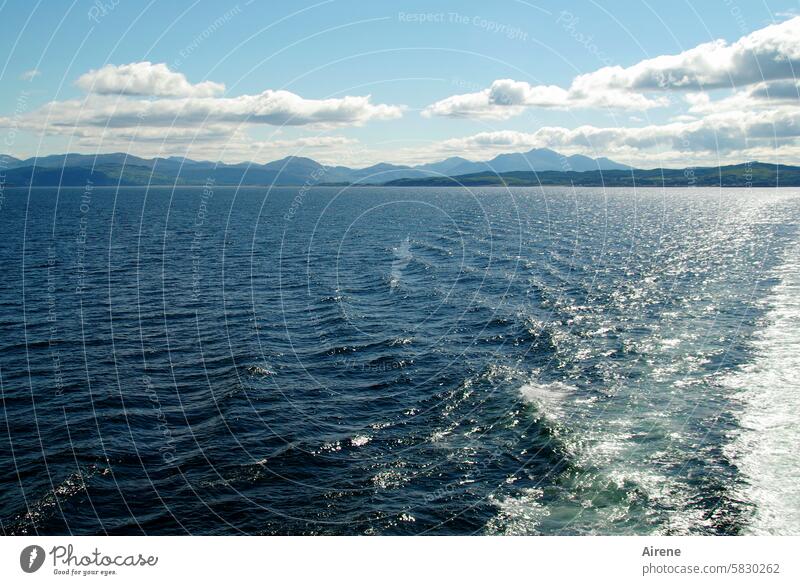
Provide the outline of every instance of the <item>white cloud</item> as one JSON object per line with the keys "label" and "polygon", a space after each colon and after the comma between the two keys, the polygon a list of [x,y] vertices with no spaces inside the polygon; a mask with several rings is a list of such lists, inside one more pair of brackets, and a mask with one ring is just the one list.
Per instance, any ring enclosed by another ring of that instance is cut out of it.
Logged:
{"label": "white cloud", "polygon": [[[132,151],[143,156],[168,156],[178,153],[185,156],[232,161],[278,158],[290,153],[313,157],[325,161],[344,161],[349,157],[364,161],[363,148],[355,155],[354,139],[325,134],[276,140],[283,128],[302,127],[324,132],[336,128],[360,126],[372,120],[391,119],[402,116],[404,107],[396,105],[373,103],[370,96],[348,96],[325,99],[307,99],[289,91],[268,89],[260,93],[228,97],[219,96],[225,86],[211,82],[191,85],[183,75],[170,71],[166,66],[144,62],[120,66],[107,66],[81,76],[75,85],[86,90],[88,95],[80,99],[52,101],[34,110],[0,118],[0,127],[31,132],[54,141],[68,141],[65,148],[98,151]],[[258,127],[271,129],[270,138],[254,138],[250,132]]]}
{"label": "white cloud", "polygon": [[451,96],[426,107],[421,114],[426,117],[439,116],[466,118],[505,119],[521,114],[527,107],[562,109],[581,108],[608,108],[632,110],[643,110],[667,104],[664,98],[648,98],[641,94],[612,90],[600,92],[591,92],[568,90],[552,85],[531,85],[526,82],[507,79],[501,79],[493,82],[489,88],[476,92]]}
{"label": "white cloud", "polygon": [[490,97],[491,89],[487,89],[479,92],[451,96],[426,107],[422,112],[423,117],[441,116],[463,118],[506,119],[521,114],[525,109],[519,105],[499,104],[493,104]]}
{"label": "white cloud", "polygon": [[702,44],[678,54],[657,56],[626,68],[619,66],[605,67],[595,72],[575,77],[572,88],[586,91],[614,89],[628,91],[703,90],[721,88],[733,88],[771,80],[793,79],[800,68],[800,17],[795,17],[784,22],[767,26],[741,38],[732,45],[720,40]]}
{"label": "white cloud", "polygon": [[224,91],[224,85],[210,82],[191,85],[183,75],[169,70],[166,65],[143,62],[119,66],[110,65],[81,76],[76,84],[90,93],[85,98],[51,102],[35,110],[12,117],[0,117],[0,127],[13,127],[47,135],[74,136],[86,140],[90,137],[100,142],[126,140],[177,143],[228,139],[243,128],[265,125],[272,126],[309,126],[322,129],[346,126],[359,126],[371,120],[399,118],[404,110],[401,106],[372,103],[370,96],[348,96],[326,99],[307,99],[286,90],[266,90],[258,94],[232,97],[221,97],[214,95]]}
{"label": "white cloud", "polygon": [[[644,110],[670,104],[669,100],[659,93],[670,91],[703,91],[724,88],[736,88],[769,82],[794,81],[796,72],[800,72],[800,16],[783,22],[765,27],[741,38],[732,45],[720,40],[702,44],[678,54],[660,56],[642,61],[630,67],[610,66],[575,77],[568,89],[550,85],[545,86],[507,79],[496,80],[489,88],[476,92],[451,96],[436,102],[423,110],[424,117],[436,116],[503,119],[518,115],[527,107],[566,109],[605,108],[631,110]],[[785,88],[784,95],[791,94],[790,88]]]}
{"label": "white cloud", "polygon": [[794,80],[779,80],[777,81],[767,82],[758,84],[750,88],[749,93],[751,98],[771,100],[773,102],[777,100],[793,102],[800,102],[800,81]]}
{"label": "white cloud", "polygon": [[[312,125],[323,126],[357,126],[374,119],[390,119],[402,116],[402,107],[372,103],[370,96],[350,96],[320,100],[306,99],[285,90],[267,90],[259,94],[226,98],[120,99],[107,96],[90,96],[83,100],[55,101],[20,117],[16,121],[19,126],[57,134],[70,133],[75,127],[120,128],[159,127],[194,127],[198,125],[228,124],[233,126],[241,124],[254,125],[293,126]],[[5,118],[0,118],[0,126],[11,121]]]}
{"label": "white cloud", "polygon": [[221,94],[225,89],[224,84],[207,81],[192,85],[184,74],[171,71],[166,64],[144,61],[121,65],[107,65],[97,70],[92,70],[78,78],[75,85],[87,92],[101,94],[172,97],[209,97]]}
{"label": "white cloud", "polygon": [[792,80],[778,80],[767,82],[763,82],[751,85],[722,99],[712,100],[710,95],[705,92],[691,92],[686,94],[684,98],[689,107],[688,112],[698,115],[732,111],[736,111],[745,116],[749,115],[753,110],[769,109],[784,105],[800,106],[800,82]]}
{"label": "white cloud", "polygon": [[771,153],[771,160],[781,155],[796,156],[800,153],[797,143],[800,136],[800,111],[793,107],[777,107],[753,112],[746,116],[737,111],[725,111],[708,115],[701,119],[687,119],[664,124],[639,127],[601,127],[586,125],[572,129],[554,126],[541,128],[531,133],[507,130],[483,132],[469,136],[446,140],[428,147],[429,156],[433,157],[457,154],[475,159],[488,158],[498,153],[548,147],[567,154],[578,153],[610,157],[629,164],[645,164],[649,162],[678,161],[687,165],[687,154],[692,165],[695,161],[722,159],[740,163],[754,153]]}

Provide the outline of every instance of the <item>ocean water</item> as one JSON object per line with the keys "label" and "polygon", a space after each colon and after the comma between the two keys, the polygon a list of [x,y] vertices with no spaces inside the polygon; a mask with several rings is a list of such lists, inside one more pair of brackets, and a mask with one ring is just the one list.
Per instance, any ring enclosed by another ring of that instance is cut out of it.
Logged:
{"label": "ocean water", "polygon": [[0,203],[0,324],[0,530],[14,534],[799,534],[800,363],[800,193],[794,189],[568,189],[219,188],[212,186],[187,188],[4,189]]}

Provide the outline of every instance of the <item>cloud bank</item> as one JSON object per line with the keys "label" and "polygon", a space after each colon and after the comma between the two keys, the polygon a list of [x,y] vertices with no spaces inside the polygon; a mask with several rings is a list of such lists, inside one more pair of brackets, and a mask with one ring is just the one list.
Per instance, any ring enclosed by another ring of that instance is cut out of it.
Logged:
{"label": "cloud bank", "polygon": [[[67,137],[82,145],[127,146],[134,142],[157,143],[172,146],[216,143],[222,150],[231,144],[241,149],[248,139],[242,129],[261,127],[308,127],[317,133],[336,128],[359,126],[371,121],[397,118],[403,115],[402,106],[373,103],[369,95],[309,100],[290,91],[267,89],[260,93],[226,97],[224,84],[208,81],[192,84],[184,74],[173,71],[165,64],[144,61],[120,65],[108,65],[81,75],[74,84],[87,94],[79,99],[53,101],[29,112],[18,112],[14,117],[0,117],[0,127],[26,130],[42,135]],[[335,138],[305,138],[292,144],[288,141],[273,141],[287,148],[329,148]],[[252,144],[264,144],[253,139]]]}
{"label": "cloud bank", "polygon": [[800,71],[800,16],[784,22],[768,26],[743,37],[731,44],[721,40],[704,43],[675,55],[664,55],[641,61],[629,67],[609,66],[574,78],[569,88],[547,85],[532,85],[526,82],[504,79],[495,80],[489,88],[476,92],[451,96],[431,104],[423,110],[423,115],[463,118],[504,119],[521,114],[527,107],[567,109],[605,108],[627,110],[645,110],[668,105],[669,101],[664,94],[669,92],[706,91],[725,88],[734,89],[748,86],[789,80],[793,82]]}

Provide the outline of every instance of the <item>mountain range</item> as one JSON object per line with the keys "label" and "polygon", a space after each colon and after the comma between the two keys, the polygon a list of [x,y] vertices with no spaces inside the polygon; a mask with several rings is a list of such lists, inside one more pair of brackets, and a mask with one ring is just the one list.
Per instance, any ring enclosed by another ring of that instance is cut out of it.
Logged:
{"label": "mountain range", "polygon": [[755,187],[800,186],[800,167],[756,162],[716,167],[698,167],[683,169],[638,169],[603,158],[594,159],[583,155],[566,156],[549,149],[534,149],[527,152],[501,154],[488,161],[472,161],[456,156],[433,163],[411,166],[382,163],[362,168],[324,165],[309,158],[293,156],[263,164],[248,162],[229,164],[176,157],[146,159],[122,153],[91,155],[69,153],[22,159],[0,154],[0,186],[84,186],[90,181],[95,186],[190,185],[278,186],[325,185],[454,186],[523,186],[558,185],[622,187],[639,186],[722,186]]}
{"label": "mountain range", "polygon": [[527,152],[501,154],[488,161],[472,161],[456,156],[437,162],[411,166],[381,163],[363,168],[324,165],[309,158],[293,156],[263,164],[248,162],[232,164],[175,157],[146,159],[122,153],[91,155],[71,153],[20,159],[7,155],[0,155],[0,170],[6,185],[29,186],[81,186],[91,180],[94,185],[146,185],[169,184],[188,185],[212,182],[217,185],[273,185],[334,184],[381,184],[396,180],[461,175],[491,172],[499,173],[521,171],[533,172],[556,171],[625,170],[630,168],[606,158],[595,159],[581,155],[566,156],[549,149],[534,149]]}

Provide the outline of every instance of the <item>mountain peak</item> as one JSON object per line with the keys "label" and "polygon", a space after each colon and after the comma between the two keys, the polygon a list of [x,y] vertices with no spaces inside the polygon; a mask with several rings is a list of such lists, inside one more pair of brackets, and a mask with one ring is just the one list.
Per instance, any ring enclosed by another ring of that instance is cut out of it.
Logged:
{"label": "mountain peak", "polygon": [[[127,168],[137,166],[150,168],[152,176],[159,181],[192,184],[212,176],[218,179],[218,184],[264,184],[287,185],[302,184],[320,168],[326,168],[324,182],[357,183],[373,183],[378,184],[397,179],[416,179],[430,177],[450,177],[482,172],[499,173],[519,171],[557,171],[626,170],[630,168],[603,157],[595,159],[581,155],[566,156],[547,148],[536,148],[527,152],[503,153],[488,161],[472,161],[457,155],[451,156],[441,161],[412,166],[382,162],[363,168],[356,169],[343,166],[328,166],[307,157],[292,155],[263,164],[248,162],[229,164],[219,162],[197,161],[181,156],[173,156],[145,159],[126,153],[90,154],[70,153],[44,156],[21,160],[8,155],[0,155],[5,170],[28,168],[45,169],[78,168],[90,169],[96,173],[107,172],[113,174],[116,167],[125,175]],[[138,180],[147,175],[140,170],[135,178],[131,170],[131,180]]]}

